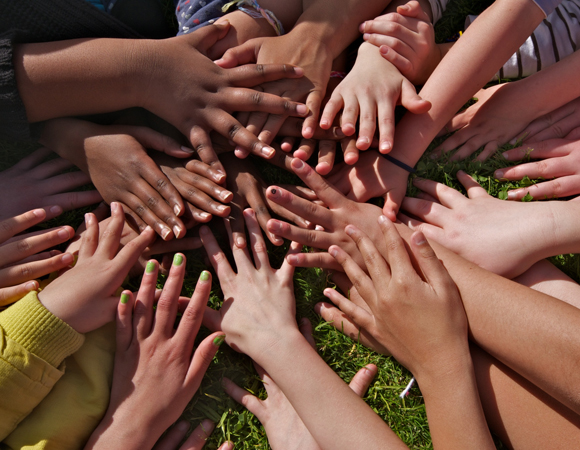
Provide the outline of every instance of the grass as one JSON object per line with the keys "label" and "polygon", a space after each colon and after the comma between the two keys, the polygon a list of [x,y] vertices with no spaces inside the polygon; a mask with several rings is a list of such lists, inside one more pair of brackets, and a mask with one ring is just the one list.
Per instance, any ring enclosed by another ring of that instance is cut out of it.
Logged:
{"label": "grass", "polygon": [[[423,399],[417,387],[412,389],[409,396],[402,401],[398,396],[412,376],[392,358],[379,355],[344,336],[331,325],[321,320],[313,311],[313,306],[324,299],[322,292],[325,287],[332,286],[324,272],[318,269],[297,269],[295,277],[295,288],[297,303],[297,318],[306,317],[314,324],[314,334],[319,354],[345,382],[349,382],[357,370],[369,363],[377,364],[379,371],[364,400],[401,438],[407,445],[415,449],[432,449]],[[222,346],[206,375],[200,389],[183,413],[183,417],[195,425],[204,418],[210,418],[218,424],[206,447],[210,450],[216,449],[225,439],[234,441],[237,449],[268,449],[267,439],[263,428],[255,417],[228,397],[221,388],[221,379],[225,375],[261,398],[265,398],[265,391],[248,358]],[[461,162],[451,162],[447,159],[431,160],[429,150],[417,165],[417,176],[435,180],[464,192],[454,175],[461,169],[474,176],[491,195],[502,198],[508,189],[524,186],[532,181],[512,182],[501,182],[493,178],[493,170],[510,165],[498,153],[483,163],[474,161],[474,157]],[[490,1],[457,0],[451,2],[446,13],[436,28],[437,39],[441,41],[462,29],[464,15],[479,13]],[[187,275],[184,286],[184,295],[191,295],[200,272],[206,268],[202,251],[187,252]],[[35,146],[0,142],[0,171],[8,168],[24,155],[33,150]],[[580,259],[575,255],[562,255],[552,260],[576,280],[580,280]],[[271,183],[299,182],[296,177],[262,163],[260,167],[266,180]],[[84,213],[91,208],[65,214],[45,226],[68,224],[76,227],[82,222]],[[209,303],[213,308],[219,308],[222,299],[219,285],[215,281]],[[270,247],[271,263],[278,267],[287,248]],[[410,181],[408,193],[413,196],[416,192]],[[209,332],[202,329],[197,339],[205,337]],[[130,288],[137,288],[139,280],[132,280]],[[165,280],[161,276],[159,281],[160,287]],[[497,448],[504,448],[498,440]],[[436,140],[430,148],[438,145]]]}

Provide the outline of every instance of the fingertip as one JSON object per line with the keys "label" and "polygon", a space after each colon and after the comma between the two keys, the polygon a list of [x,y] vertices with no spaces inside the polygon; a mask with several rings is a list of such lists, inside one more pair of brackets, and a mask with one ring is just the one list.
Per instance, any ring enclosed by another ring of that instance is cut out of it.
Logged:
{"label": "fingertip", "polygon": [[318,163],[316,167],[316,172],[324,176],[331,172],[331,165],[325,162],[321,162],[323,163]]}
{"label": "fingertip", "polygon": [[66,253],[60,256],[60,262],[65,265],[69,265],[73,263],[74,259],[73,255],[69,253]]}
{"label": "fingertip", "polygon": [[412,234],[411,239],[412,244],[418,247],[422,247],[428,244],[427,240],[425,236],[422,231],[418,230]]}

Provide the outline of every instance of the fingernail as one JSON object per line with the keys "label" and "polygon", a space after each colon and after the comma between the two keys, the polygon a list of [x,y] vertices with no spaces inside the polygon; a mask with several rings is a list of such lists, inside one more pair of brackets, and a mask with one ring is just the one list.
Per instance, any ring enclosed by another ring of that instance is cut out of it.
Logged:
{"label": "fingernail", "polygon": [[517,197],[518,192],[516,191],[509,191],[508,190],[507,195],[508,200],[515,200]]}
{"label": "fingernail", "polygon": [[275,150],[272,148],[268,146],[263,146],[261,150],[261,153],[268,158],[272,157],[275,153]]}
{"label": "fingernail", "polygon": [[182,231],[181,227],[177,226],[174,226],[173,228],[173,232],[175,236],[176,237],[180,236]]}
{"label": "fingernail", "polygon": [[379,47],[381,48],[379,49],[381,54],[385,55],[387,54],[389,50],[388,47],[383,45],[383,46]]}
{"label": "fingernail", "polygon": [[392,147],[390,142],[386,141],[387,142],[382,142],[380,147],[382,151],[383,150],[390,150],[391,148]]}
{"label": "fingernail", "polygon": [[281,231],[282,228],[280,222],[276,221],[277,220],[273,220],[269,223],[269,227],[270,231],[274,232],[278,232]]}
{"label": "fingernail", "polygon": [[228,441],[225,446],[223,450],[233,450],[234,448],[234,444],[230,441]]}
{"label": "fingernail", "polygon": [[62,208],[59,206],[54,206],[50,208],[50,212],[54,214],[60,214],[62,212]]}
{"label": "fingernail", "polygon": [[508,160],[509,158],[509,153],[507,152],[503,152],[502,155],[504,159]]}
{"label": "fingernail", "polygon": [[292,164],[296,170],[302,170],[304,167],[304,163],[301,159],[295,158],[292,162]]}
{"label": "fingernail", "polygon": [[309,136],[309,137],[313,135],[314,134],[314,130],[310,127],[309,127],[304,130],[303,135],[304,137]]}
{"label": "fingernail", "polygon": [[92,215],[88,213],[86,214],[85,215],[85,222],[86,226],[89,226],[92,222]]}
{"label": "fingernail", "polygon": [[241,237],[238,237],[236,240],[236,245],[240,248],[244,247],[245,243],[245,239]]}
{"label": "fingernail", "polygon": [[129,299],[129,295],[122,292],[120,300],[121,304],[127,304],[127,303]]}
{"label": "fingernail", "polygon": [[222,173],[217,173],[213,175],[213,176],[216,181],[216,182],[220,183],[225,179],[225,175]]}
{"label": "fingernail", "polygon": [[368,144],[369,142],[369,141],[368,137],[360,137],[357,141],[357,145]]}
{"label": "fingernail", "polygon": [[200,229],[200,234],[207,235],[209,235],[211,233],[209,228],[206,226],[202,226]]}
{"label": "fingernail", "polygon": [[148,274],[152,273],[155,269],[156,265],[155,262],[151,261],[149,261],[146,266],[146,273]]}
{"label": "fingernail", "polygon": [[164,241],[171,233],[171,229],[167,228],[168,227],[163,227],[161,231],[161,235]]}
{"label": "fingernail", "polygon": [[219,195],[220,198],[224,201],[228,202],[233,197],[233,193],[229,191],[222,191]]}
{"label": "fingernail", "polygon": [[69,231],[66,229],[63,228],[59,230],[58,233],[57,232],[59,238],[64,239],[68,239],[69,237]]}
{"label": "fingernail", "polygon": [[116,202],[111,202],[110,207],[112,213],[117,211],[118,207],[118,203]]}
{"label": "fingernail", "polygon": [[386,216],[382,215],[380,215],[378,219],[378,222],[381,224],[383,224],[387,222],[388,220]]}
{"label": "fingernail", "polygon": [[182,210],[180,206],[181,205],[175,204],[173,209],[176,216],[178,216],[180,215]]}
{"label": "fingernail", "polygon": [[504,172],[501,170],[496,170],[494,176],[497,179],[502,179],[504,176]]}
{"label": "fingernail", "polygon": [[307,105],[299,104],[296,109],[297,113],[301,115],[306,115],[308,112],[308,108],[305,106]]}
{"label": "fingernail", "polygon": [[179,254],[174,254],[173,265],[177,266],[181,266],[183,262],[183,255]]}
{"label": "fingernail", "polygon": [[61,261],[62,263],[67,265],[72,263],[74,261],[74,257],[71,254],[67,253],[63,255],[62,254]]}
{"label": "fingernail", "polygon": [[35,290],[37,287],[37,283],[33,281],[31,281],[25,284],[25,289],[30,290],[28,291]]}
{"label": "fingernail", "polygon": [[[42,209],[36,209],[31,212],[37,217],[40,218],[44,217],[45,213],[46,212]],[[51,208],[50,210],[51,212],[53,208]]]}
{"label": "fingernail", "polygon": [[353,227],[349,225],[349,226],[346,227],[345,231],[347,235],[351,236],[355,232],[354,227]]}
{"label": "fingernail", "polygon": [[224,212],[228,207],[224,205],[219,205],[218,207],[217,205],[217,210],[220,212]]}
{"label": "fingernail", "polygon": [[177,429],[183,432],[187,432],[189,430],[190,426],[190,425],[188,422],[184,421],[181,422],[179,422],[177,426],[176,425]]}
{"label": "fingernail", "polygon": [[425,236],[422,232],[417,232],[413,234],[412,238],[414,242],[417,246],[421,246],[427,243]]}
{"label": "fingernail", "polygon": [[221,335],[214,338],[213,343],[214,345],[218,347],[223,343],[225,339],[225,335]]}
{"label": "fingernail", "polygon": [[207,440],[211,434],[214,429],[215,425],[212,421],[208,419],[204,419],[200,424],[200,426],[203,431],[205,435],[205,440]]}
{"label": "fingernail", "polygon": [[194,150],[190,148],[185,146],[181,146],[181,150],[187,153],[191,153],[190,154],[194,153]]}
{"label": "fingernail", "polygon": [[322,119],[320,123],[321,128],[323,126],[329,126],[330,124],[329,120],[325,119]]}
{"label": "fingernail", "polygon": [[338,253],[338,250],[335,248],[331,248],[329,251],[329,253],[332,255],[330,256],[336,257]]}
{"label": "fingernail", "polygon": [[210,218],[211,216],[211,214],[205,212],[201,212],[200,214],[199,212],[199,216],[203,219],[206,220]]}
{"label": "fingernail", "polygon": [[208,281],[210,277],[210,273],[209,272],[204,270],[204,271],[201,272],[200,277],[200,281],[205,282],[207,282]]}

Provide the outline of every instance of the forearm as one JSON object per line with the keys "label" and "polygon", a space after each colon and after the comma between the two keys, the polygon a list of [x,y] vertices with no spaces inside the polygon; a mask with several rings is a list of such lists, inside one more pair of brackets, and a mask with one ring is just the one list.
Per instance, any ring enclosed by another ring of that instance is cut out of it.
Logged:
{"label": "forearm", "polygon": [[337,1],[323,0],[303,1],[304,10],[291,33],[302,37],[302,40],[317,41],[325,46],[334,59],[352,42],[359,36],[358,26],[364,21],[378,16],[390,0],[370,0],[363,2],[356,0],[341,0]]}
{"label": "forearm", "polygon": [[418,383],[425,401],[426,410],[434,449],[472,449],[477,450],[496,449],[488,428],[479,397],[473,366],[467,345],[462,357],[454,358],[453,365],[442,373],[433,373],[423,378],[417,375]]}
{"label": "forearm", "polygon": [[[554,298],[538,292],[482,269],[432,241],[432,246],[455,282],[460,292],[468,319],[471,339],[487,352],[576,412],[580,412],[580,394],[576,388],[580,383],[580,339],[577,331],[580,327],[580,310]],[[398,230],[405,239],[409,239],[412,231],[405,226],[399,225]]]}
{"label": "forearm", "polygon": [[499,0],[494,3],[473,23],[442,60],[424,86],[420,93],[422,98],[433,103],[429,112],[419,115],[407,114],[397,126],[395,137],[395,147],[391,155],[411,166],[416,163],[435,136],[459,109],[482,87],[490,80],[493,75],[531,33],[544,17],[543,13],[532,0]]}
{"label": "forearm", "polygon": [[314,438],[323,449],[339,449],[350,450],[357,448],[403,449],[407,448],[379,417],[343,382],[309,345],[297,330],[293,335],[283,339],[277,344],[251,357],[265,369],[284,393]]}
{"label": "forearm", "polygon": [[140,83],[143,79],[145,57],[143,53],[148,41],[144,40],[114,39],[79,39],[65,41],[19,45],[15,48],[14,63],[19,92],[26,109],[28,120],[34,122],[60,117],[116,111],[139,105]]}

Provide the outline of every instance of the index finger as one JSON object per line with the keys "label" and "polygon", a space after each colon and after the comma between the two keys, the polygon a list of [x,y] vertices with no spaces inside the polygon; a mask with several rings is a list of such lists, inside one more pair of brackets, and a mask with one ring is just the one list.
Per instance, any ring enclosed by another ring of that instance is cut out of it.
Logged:
{"label": "index finger", "polygon": [[330,184],[320,175],[306,163],[297,158],[291,161],[291,167],[295,174],[302,179],[306,185],[314,191],[319,199],[323,201],[329,208],[333,208],[337,207],[342,203],[346,201],[346,199],[335,187]]}
{"label": "index finger", "polygon": [[386,217],[382,215],[378,217],[378,222],[385,239],[383,247],[379,246],[380,252],[388,263],[394,279],[401,278],[401,275],[408,275],[409,271],[416,272],[412,265],[403,240],[399,234],[393,222]]}
{"label": "index finger", "polygon": [[43,221],[47,217],[47,212],[45,209],[39,208],[14,217],[9,218],[0,222],[0,244],[4,242],[19,233]]}
{"label": "index finger", "polygon": [[274,81],[286,78],[301,78],[304,74],[303,69],[289,64],[247,64],[231,69],[226,69],[228,78],[232,85],[240,87],[252,87],[267,82]]}

